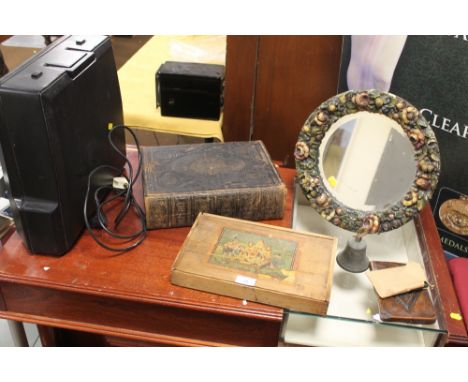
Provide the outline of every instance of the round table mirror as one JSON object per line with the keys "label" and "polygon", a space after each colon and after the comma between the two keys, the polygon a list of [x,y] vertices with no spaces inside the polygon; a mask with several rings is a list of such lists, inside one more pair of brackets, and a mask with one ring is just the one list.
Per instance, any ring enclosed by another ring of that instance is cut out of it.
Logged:
{"label": "round table mirror", "polygon": [[359,112],[340,119],[332,125],[320,148],[321,164],[320,168],[327,187],[335,198],[344,204],[352,208],[368,211],[382,210],[396,203],[410,188],[416,176],[416,165],[413,146],[397,122],[382,115],[365,112]]}
{"label": "round table mirror", "polygon": [[309,117],[301,130],[295,150],[296,165],[299,183],[306,197],[323,218],[344,229],[355,232],[354,240],[349,242],[344,252],[338,256],[337,261],[344,268],[352,272],[362,272],[368,268],[368,260],[365,254],[366,246],[362,238],[368,234],[380,233],[399,228],[419,213],[430,198],[437,184],[440,168],[439,149],[432,129],[416,108],[404,99],[388,93],[370,90],[366,91],[349,91],[331,98],[319,106]]}

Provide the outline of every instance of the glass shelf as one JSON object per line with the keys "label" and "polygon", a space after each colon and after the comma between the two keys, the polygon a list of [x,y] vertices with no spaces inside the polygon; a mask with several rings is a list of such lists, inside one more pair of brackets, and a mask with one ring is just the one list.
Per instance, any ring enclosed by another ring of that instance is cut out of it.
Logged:
{"label": "glass shelf", "polygon": [[[333,282],[327,316],[322,316],[290,311],[286,311],[286,318],[282,333],[283,341],[287,344],[318,346],[431,346],[436,343],[440,335],[446,333],[445,322],[437,320],[431,324],[419,324],[408,322],[384,322],[380,320],[377,296],[365,273],[354,274],[343,270],[335,262]],[[411,222],[396,230],[378,235],[370,235],[365,237],[368,246],[367,253],[370,261],[388,261],[405,263],[409,261],[417,262],[425,269],[423,253],[420,247],[415,224]],[[338,252],[344,249],[346,242],[353,234],[333,225],[318,215],[303,196],[302,192],[298,187],[295,199],[293,221],[293,228],[299,231],[313,232],[338,237]],[[438,289],[429,283],[427,289],[433,302],[439,300]],[[432,278],[429,269],[426,269],[428,280]],[[441,315],[437,310],[437,304],[434,303],[437,318]]]}

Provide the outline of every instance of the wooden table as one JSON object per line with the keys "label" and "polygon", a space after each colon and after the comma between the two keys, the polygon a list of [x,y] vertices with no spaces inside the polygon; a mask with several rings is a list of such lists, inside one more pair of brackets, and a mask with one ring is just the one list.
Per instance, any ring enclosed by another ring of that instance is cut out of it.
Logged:
{"label": "wooden table", "polygon": [[[146,240],[141,246],[128,253],[117,255],[107,252],[96,244],[86,231],[72,250],[62,257],[35,255],[28,252],[17,233],[11,236],[0,252],[0,317],[20,321],[38,324],[43,345],[138,345],[142,344],[159,345],[222,345],[277,346],[283,317],[282,309],[184,288],[172,285],[169,280],[171,267],[182,243],[189,231],[189,227],[150,231]],[[287,204],[284,219],[265,222],[290,228],[292,222],[293,186],[295,171],[281,168],[280,173],[288,189]]]}
{"label": "wooden table", "polygon": [[[283,318],[282,309],[174,286],[169,281],[171,266],[190,228],[176,228],[150,231],[146,240],[139,248],[122,255],[116,255],[99,248],[86,231],[71,251],[60,258],[30,254],[15,232],[0,251],[0,318],[38,324],[42,345],[149,345],[212,346],[222,345],[277,346]],[[460,311],[430,208],[427,206],[415,221],[422,249],[441,298],[436,304],[448,333],[438,345],[468,345],[467,333],[462,320],[456,319]],[[279,172],[288,188],[285,215],[282,220],[267,221],[267,223],[288,227],[292,225],[292,213],[295,170],[280,168]]]}

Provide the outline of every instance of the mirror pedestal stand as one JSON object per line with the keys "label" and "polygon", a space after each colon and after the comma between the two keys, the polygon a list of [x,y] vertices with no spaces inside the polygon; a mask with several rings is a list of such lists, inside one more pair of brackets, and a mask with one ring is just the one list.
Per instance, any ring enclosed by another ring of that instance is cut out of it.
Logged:
{"label": "mirror pedestal stand", "polygon": [[369,260],[366,254],[367,244],[363,239],[354,237],[349,239],[345,248],[336,258],[338,265],[343,269],[350,272],[355,273],[360,273],[366,271],[369,267]]}

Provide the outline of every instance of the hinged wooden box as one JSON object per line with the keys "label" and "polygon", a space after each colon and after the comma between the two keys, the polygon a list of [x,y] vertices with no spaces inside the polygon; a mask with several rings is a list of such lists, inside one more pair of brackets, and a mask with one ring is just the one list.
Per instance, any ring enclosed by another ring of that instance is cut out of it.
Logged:
{"label": "hinged wooden box", "polygon": [[236,219],[201,213],[196,220],[173,265],[171,276],[171,282],[177,285],[290,309],[317,314],[326,314],[329,301],[334,263],[338,241],[332,237],[294,231],[290,229]]}

